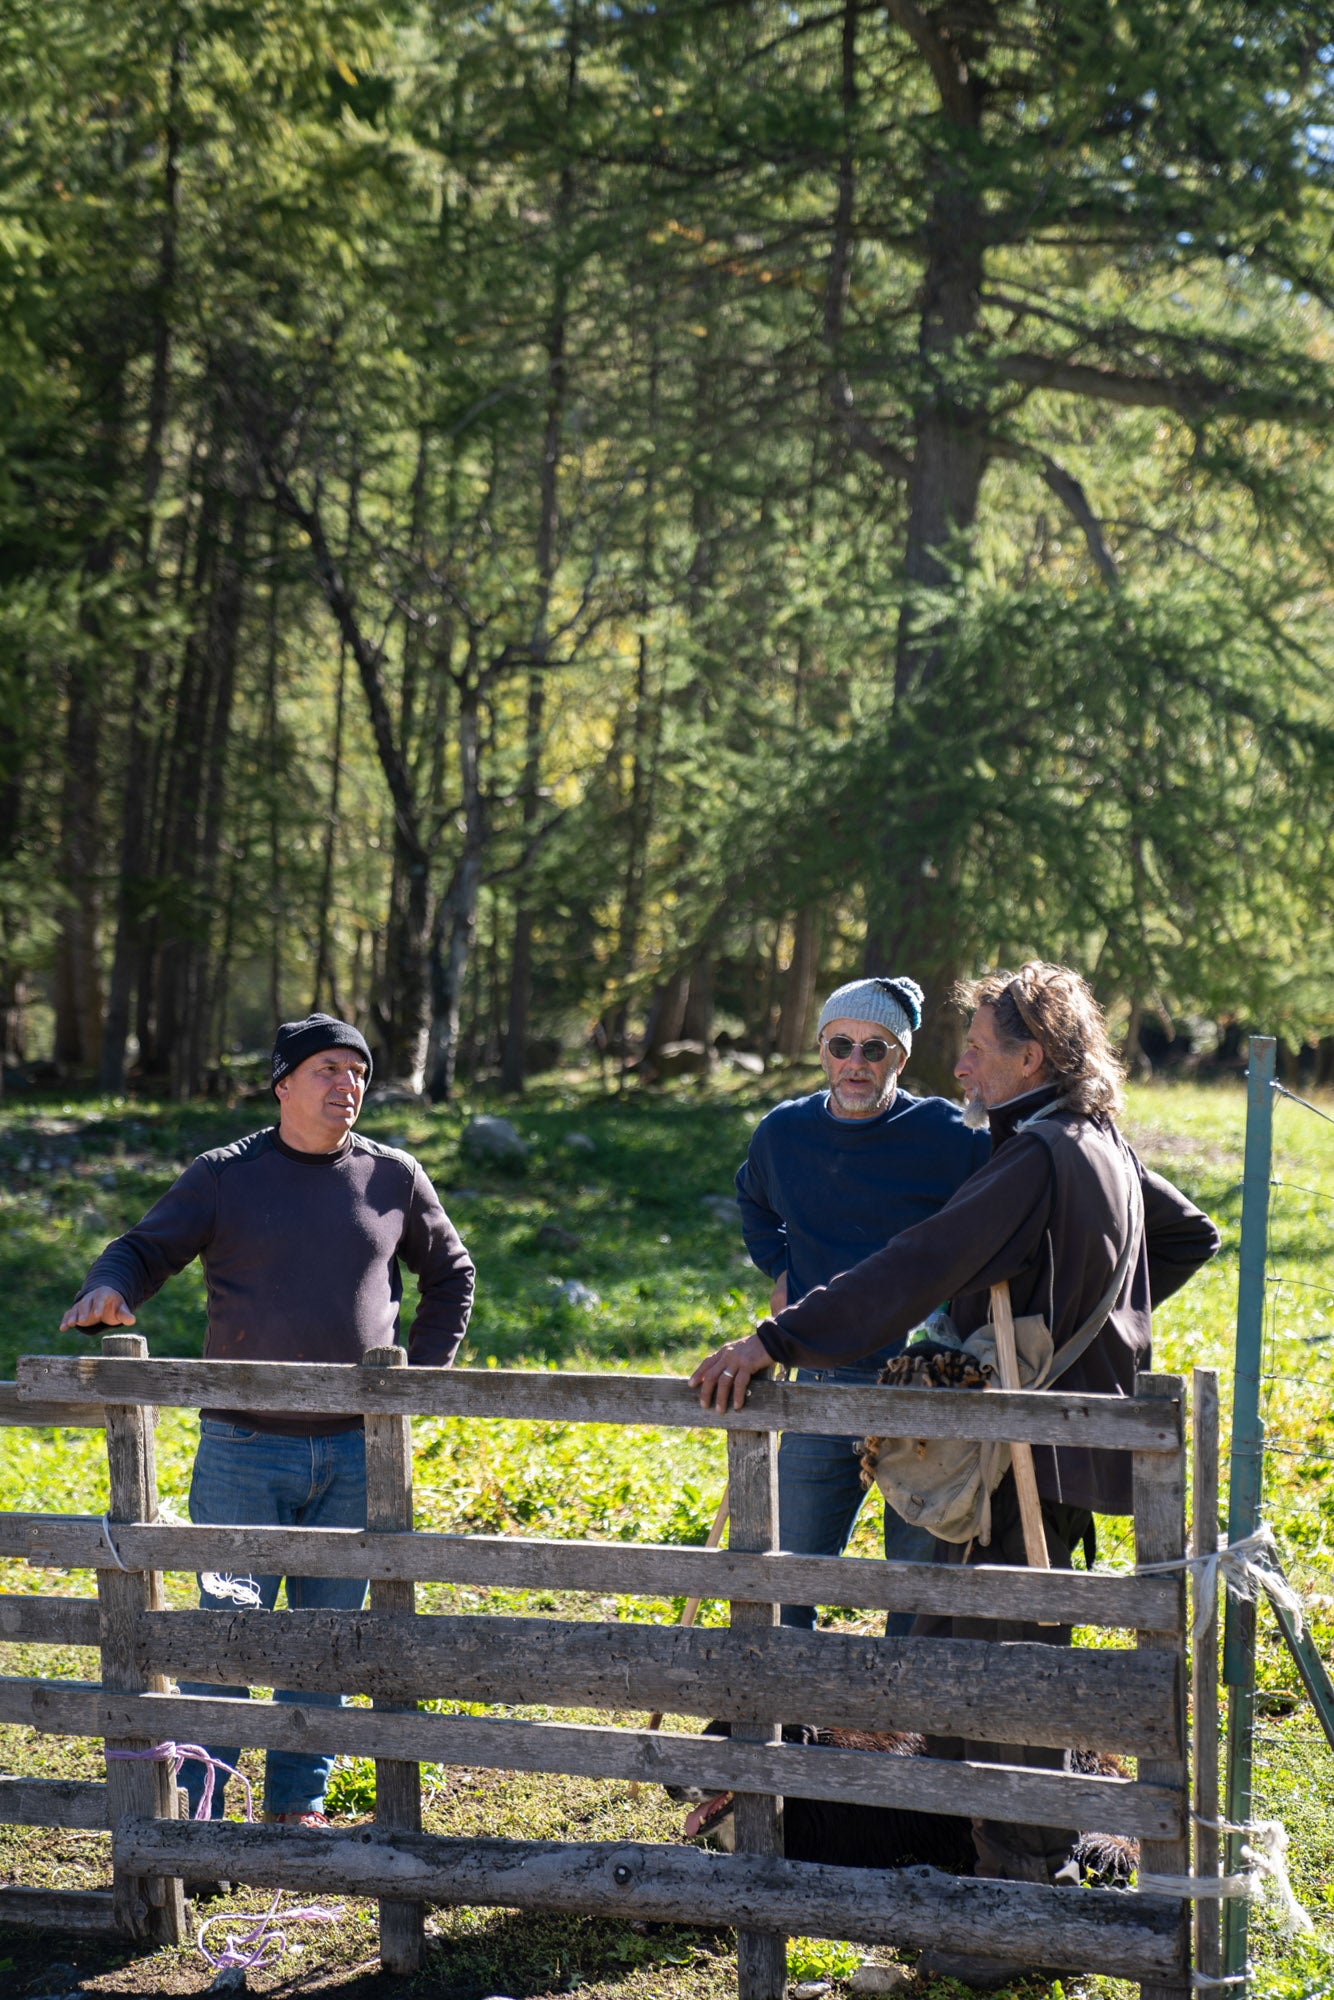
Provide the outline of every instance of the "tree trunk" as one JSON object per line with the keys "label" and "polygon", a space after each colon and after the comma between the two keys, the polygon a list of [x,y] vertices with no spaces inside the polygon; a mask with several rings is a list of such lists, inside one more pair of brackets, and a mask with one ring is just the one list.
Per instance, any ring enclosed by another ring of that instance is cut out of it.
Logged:
{"label": "tree trunk", "polygon": [[681,1039],[701,1042],[707,1047],[711,1040],[713,1028],[715,978],[715,963],[711,954],[704,953],[697,958],[689,969],[687,993],[682,1018]]}
{"label": "tree trunk", "polygon": [[434,1102],[448,1102],[454,1091],[458,1054],[460,1010],[469,961],[475,937],[477,906],[489,833],[485,799],[480,782],[477,692],[469,675],[459,693],[458,752],[465,821],[463,847],[448,889],[439,904],[431,934],[432,1011],[427,1081],[427,1092]]}
{"label": "tree trunk", "polygon": [[[550,649],[550,607],[556,572],[560,461],[567,390],[568,232],[574,193],[573,175],[568,163],[561,168],[554,210],[552,237],[556,264],[554,290],[546,337],[547,389],[540,478],[536,555],[538,598],[530,645],[532,665],[528,681],[522,790],[522,833],[525,850],[532,841],[540,810],[539,792],[546,671]],[[522,870],[517,881],[516,912],[502,1069],[502,1087],[515,1093],[524,1089],[532,982],[534,916]],[[577,0],[567,19],[565,117],[571,118],[579,82],[579,10]]]}
{"label": "tree trunk", "polygon": [[244,494],[233,503],[231,528],[226,545],[220,554],[206,640],[206,721],[195,849],[195,894],[181,966],[181,1033],[173,1053],[172,1084],[177,1097],[197,1094],[203,1087],[212,1010],[211,949],[228,768],[230,736],[241,628],[244,613],[250,501]]}
{"label": "tree trunk", "polygon": [[59,862],[59,883],[63,898],[55,958],[55,1061],[66,1069],[81,1070],[96,1066],[99,1058],[102,1014],[99,923],[101,851],[99,797],[101,778],[99,749],[104,729],[98,693],[103,678],[91,660],[71,662],[65,681],[66,709]]}
{"label": "tree trunk", "polygon": [[328,804],[324,837],[317,923],[317,943],[310,1012],[320,1010],[322,996],[327,988],[330,1006],[336,1016],[341,1014],[333,957],[332,936],[332,912],[342,770],[347,652],[345,642],[340,641]]}
{"label": "tree trunk", "polygon": [[689,989],[689,969],[682,969],[671,976],[654,997],[647,1022],[641,1061],[647,1061],[657,1055],[666,1044],[681,1040]]}
{"label": "tree trunk", "polygon": [[307,536],[321,589],[356,665],[366,699],[374,744],[393,807],[393,855],[402,891],[386,937],[382,1003],[377,1011],[381,1040],[381,1066],[384,1079],[420,1091],[427,1061],[431,1006],[432,952],[429,857],[412,770],[396,730],[385,685],[383,653],[362,628],[354,595],[327,539],[318,496],[311,505],[303,504],[278,464],[266,459],[264,467],[277,508],[300,525]]}
{"label": "tree trunk", "polygon": [[182,1074],[181,1036],[185,1030],[190,943],[196,916],[196,874],[200,826],[199,810],[205,782],[204,759],[209,732],[211,644],[226,499],[221,482],[221,415],[214,414],[215,453],[210,456],[215,470],[204,494],[197,524],[190,599],[197,606],[196,623],[187,638],[172,703],[175,723],[166,753],[154,872],[161,888],[154,928],[150,1037],[141,1048],[141,1066],[156,1074],[165,1072],[177,1088]]}
{"label": "tree trunk", "polygon": [[[140,930],[146,894],[150,836],[151,711],[155,661],[149,646],[140,644],[134,651],[127,723],[117,892],[116,935],[108,992],[99,1081],[104,1092],[117,1092],[122,1088],[136,966],[142,962]],[[171,312],[176,279],[179,210],[180,92],[185,49],[179,36],[172,44],[165,139],[161,237],[153,309],[153,349],[140,487],[139,559],[145,600],[151,612],[159,596],[154,507],[161,480],[170,397],[173,326]]]}
{"label": "tree trunk", "polygon": [[24,749],[17,718],[25,710],[30,671],[22,660],[12,660],[7,673],[12,677],[7,692],[14,696],[12,714],[7,703],[0,706],[0,1096],[3,1092],[6,1059],[23,1060],[23,1007],[24,967],[19,959],[19,909],[22,901],[16,883],[12,889],[5,878],[19,851],[24,813]]}
{"label": "tree trunk", "polygon": [[794,922],[793,952],[786,979],[776,1039],[777,1053],[787,1061],[795,1061],[811,1052],[811,1024],[818,971],[820,940],[819,912],[812,907],[798,912]]}
{"label": "tree trunk", "polygon": [[[948,593],[959,562],[967,558],[986,464],[985,413],[972,405],[966,389],[968,352],[978,338],[986,227],[976,191],[961,180],[959,161],[970,162],[977,146],[984,99],[965,24],[955,36],[947,25],[928,21],[906,0],[890,0],[891,16],[912,15],[912,32],[925,35],[950,143],[940,151],[937,187],[926,230],[917,346],[923,389],[915,422],[902,576],[909,587],[899,617],[895,670],[896,704],[936,697],[944,727],[948,727],[948,702],[936,684],[944,653],[938,622],[926,623],[923,593]],[[880,867],[872,879],[864,968],[870,974],[911,973],[926,991],[926,1012],[913,1051],[913,1073],[926,1089],[949,1091],[959,1042],[958,1026],[941,1004],[959,972],[959,943],[951,922],[952,858],[930,853],[926,826],[941,824],[940,799],[919,796],[890,811]],[[907,727],[891,741],[890,769],[911,768],[911,738]]]}
{"label": "tree trunk", "polygon": [[[524,1088],[532,986],[534,916],[521,875],[511,954],[507,1017],[501,1068],[502,1087],[514,1093]],[[542,672],[535,670],[529,675],[526,711],[525,752],[523,779],[522,827],[525,844],[532,837],[539,808],[538,790],[544,705],[544,684]]]}

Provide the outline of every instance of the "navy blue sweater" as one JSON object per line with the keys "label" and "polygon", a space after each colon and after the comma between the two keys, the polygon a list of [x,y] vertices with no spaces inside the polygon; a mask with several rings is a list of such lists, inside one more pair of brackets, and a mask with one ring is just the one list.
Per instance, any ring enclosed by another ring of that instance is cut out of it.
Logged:
{"label": "navy blue sweater", "polygon": [[[830,1113],[825,1091],[779,1104],[759,1123],[736,1181],[744,1241],[753,1262],[773,1279],[787,1272],[789,1304],[853,1266],[906,1229],[936,1214],[970,1175],[990,1158],[990,1133],[966,1129],[959,1106],[939,1097],[916,1097],[899,1088],[889,1108],[875,1119],[849,1120]],[[896,1340],[881,1354],[867,1356],[859,1365],[871,1369],[903,1344]]]}

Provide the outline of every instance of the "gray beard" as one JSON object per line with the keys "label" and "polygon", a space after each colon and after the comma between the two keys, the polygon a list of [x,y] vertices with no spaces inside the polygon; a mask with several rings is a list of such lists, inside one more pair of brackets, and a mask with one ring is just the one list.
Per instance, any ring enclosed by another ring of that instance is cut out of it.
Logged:
{"label": "gray beard", "polygon": [[989,1114],[986,1105],[978,1095],[970,1093],[965,1098],[962,1109],[963,1122],[968,1130],[987,1130],[989,1123]]}
{"label": "gray beard", "polygon": [[[894,1097],[897,1083],[897,1077],[887,1081],[871,1107],[862,1105],[857,1107],[856,1115],[865,1116],[878,1115],[888,1108]],[[841,1092],[831,1086],[830,1096],[834,1103],[846,1110]]]}

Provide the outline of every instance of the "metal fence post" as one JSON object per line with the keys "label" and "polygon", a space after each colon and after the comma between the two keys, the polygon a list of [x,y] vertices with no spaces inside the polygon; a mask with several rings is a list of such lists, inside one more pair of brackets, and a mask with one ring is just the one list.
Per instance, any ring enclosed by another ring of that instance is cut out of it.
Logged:
{"label": "metal fence post", "polygon": [[[1236,1346],[1234,1364],[1228,1528],[1228,1544],[1235,1544],[1259,1526],[1262,1500],[1263,1448],[1260,1395],[1267,1260],[1276,1043],[1272,1037],[1250,1038]],[[1226,1601],[1223,1676],[1229,1690],[1226,1818],[1240,1824],[1251,1817],[1255,1689],[1256,1608],[1229,1595]],[[1224,1906],[1224,1971],[1230,1978],[1246,1971],[1248,1922],[1246,1901],[1234,1897]],[[1228,1838],[1228,1873],[1240,1867],[1239,1835]]]}

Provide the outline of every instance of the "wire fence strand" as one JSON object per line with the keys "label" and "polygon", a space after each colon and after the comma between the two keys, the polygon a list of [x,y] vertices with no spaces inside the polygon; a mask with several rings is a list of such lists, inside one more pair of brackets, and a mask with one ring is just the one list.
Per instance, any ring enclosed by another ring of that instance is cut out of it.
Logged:
{"label": "wire fence strand", "polygon": [[1291,1091],[1275,1080],[1270,1085],[1270,1089],[1278,1095],[1301,1106],[1326,1122],[1334,1124],[1334,1115],[1323,1110],[1306,1099]]}

